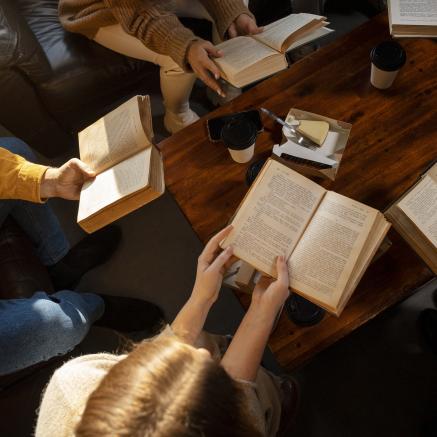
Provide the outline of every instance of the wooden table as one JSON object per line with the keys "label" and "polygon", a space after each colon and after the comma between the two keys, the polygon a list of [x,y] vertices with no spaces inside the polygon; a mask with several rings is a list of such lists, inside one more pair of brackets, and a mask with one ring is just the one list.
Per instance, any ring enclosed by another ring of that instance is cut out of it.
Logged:
{"label": "wooden table", "polygon": [[[205,125],[206,119],[227,113],[263,106],[283,116],[293,107],[321,114],[354,124],[336,180],[322,182],[325,187],[382,210],[403,193],[419,176],[431,160],[437,157],[437,42],[427,39],[400,40],[407,53],[407,62],[390,89],[383,91],[373,88],[369,82],[370,67],[369,54],[372,47],[379,42],[389,38],[387,18],[383,13],[344,37],[298,62],[289,69],[259,84],[229,104],[209,114],[193,125],[159,143],[164,159],[166,184],[195,231],[204,243],[227,223],[247,190],[244,180],[248,165],[234,164],[224,146],[208,142]],[[296,326],[283,314],[269,344],[279,363],[289,370],[301,364],[319,351],[343,337],[390,306],[410,295],[420,286],[432,278],[432,273],[422,261],[392,229],[388,234],[393,245],[384,255],[370,266],[341,317],[326,316],[317,326],[304,328]],[[270,155],[272,144],[280,142],[281,128],[265,118],[265,132],[258,137],[254,160]],[[247,308],[248,296],[239,295],[240,300]]]}

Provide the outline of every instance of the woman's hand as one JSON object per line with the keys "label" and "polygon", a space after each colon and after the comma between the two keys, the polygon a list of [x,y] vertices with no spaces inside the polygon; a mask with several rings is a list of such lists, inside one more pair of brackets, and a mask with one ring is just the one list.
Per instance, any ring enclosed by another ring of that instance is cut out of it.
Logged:
{"label": "woman's hand", "polygon": [[219,244],[232,230],[232,226],[229,225],[213,237],[212,237],[199,257],[195,284],[193,290],[192,296],[208,301],[212,303],[216,301],[223,280],[223,276],[226,271],[235,260],[232,256],[233,252],[231,245],[226,249],[221,251]]}
{"label": "woman's hand", "polygon": [[218,81],[221,76],[220,70],[215,63],[211,60],[210,56],[217,58],[223,56],[222,52],[214,47],[211,42],[203,40],[196,40],[190,45],[188,50],[187,59],[193,70],[200,79],[220,96],[225,97],[225,95],[217,81]]}
{"label": "woman's hand", "polygon": [[227,31],[229,38],[234,38],[238,36],[247,35],[253,35],[261,33],[263,31],[263,27],[258,27],[255,20],[250,16],[246,14],[240,14],[229,27]]}
{"label": "woman's hand", "polygon": [[277,279],[275,280],[263,276],[258,282],[253,292],[252,299],[253,303],[262,307],[263,311],[265,310],[268,312],[272,311],[274,317],[289,296],[289,278],[287,265],[283,256],[278,256],[276,264],[277,272]]}
{"label": "woman's hand", "polygon": [[69,200],[78,200],[83,183],[95,177],[96,173],[84,163],[77,158],[73,158],[60,167],[58,168],[48,168],[42,178],[40,188],[40,195],[42,199],[54,197],[60,197]]}
{"label": "woman's hand", "polygon": [[227,269],[234,261],[232,258],[232,247],[220,252],[219,242],[228,235],[233,226],[228,226],[212,238],[208,243],[199,257],[195,284],[193,290],[192,294],[171,325],[174,332],[181,338],[188,343],[194,345],[196,342],[202,330],[210,308],[217,298],[224,274]]}
{"label": "woman's hand", "polygon": [[282,305],[288,296],[288,270],[283,256],[277,258],[277,279],[273,280],[263,277],[256,286],[252,296],[252,302],[221,361],[222,365],[230,376],[235,379],[241,379],[249,381],[255,381],[261,360],[276,316]]}

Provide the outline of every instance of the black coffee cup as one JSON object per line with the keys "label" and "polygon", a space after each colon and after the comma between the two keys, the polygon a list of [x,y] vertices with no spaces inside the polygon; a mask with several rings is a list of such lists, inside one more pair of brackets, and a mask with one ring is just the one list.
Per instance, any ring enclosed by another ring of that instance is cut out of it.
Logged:
{"label": "black coffee cup", "polygon": [[221,132],[221,138],[225,145],[227,146],[233,160],[239,163],[245,163],[251,160],[254,154],[254,150],[257,134],[257,129],[255,124],[250,120],[243,118],[236,118],[226,123]]}
{"label": "black coffee cup", "polygon": [[406,53],[402,46],[395,41],[384,41],[373,48],[370,55],[372,65],[371,70],[371,82],[374,87],[381,89],[386,89],[390,87],[395,79],[397,74],[400,69],[406,62]]}

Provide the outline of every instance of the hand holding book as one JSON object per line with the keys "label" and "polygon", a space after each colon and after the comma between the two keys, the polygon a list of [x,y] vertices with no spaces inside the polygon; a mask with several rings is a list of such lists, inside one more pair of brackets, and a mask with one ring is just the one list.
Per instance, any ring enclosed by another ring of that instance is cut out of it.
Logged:
{"label": "hand holding book", "polygon": [[289,272],[289,288],[316,304],[337,315],[341,313],[390,227],[380,212],[357,201],[327,190],[317,184],[276,161],[271,159],[266,163],[241,204],[232,222],[233,230],[221,245],[223,249],[232,244],[234,255],[251,265],[256,269],[272,277],[277,277],[275,262],[277,255],[282,253],[287,261]]}
{"label": "hand holding book", "polygon": [[221,75],[219,69],[212,59],[215,58],[219,58],[224,55],[222,51],[213,46],[211,42],[203,40],[195,40],[189,47],[187,57],[189,63],[192,69],[196,74],[198,78],[202,80],[205,84],[219,95],[225,98],[225,95],[218,82],[217,82]]}
{"label": "hand holding book", "polygon": [[[333,31],[324,27],[327,23],[325,17],[309,14],[292,14],[264,27],[262,32],[253,33],[235,37],[217,45],[217,49],[222,51],[224,55],[214,60],[220,69],[222,77],[236,87],[241,87],[273,74],[288,67],[288,63],[285,54],[286,52],[327,34]],[[246,26],[247,30],[251,26]]]}
{"label": "hand holding book", "polygon": [[193,296],[198,299],[215,302],[223,280],[223,276],[226,271],[235,260],[232,256],[233,254],[232,246],[230,246],[218,255],[217,254],[220,250],[220,242],[229,235],[232,230],[232,226],[227,226],[209,241],[199,257],[198,262],[195,284],[193,290]]}
{"label": "hand holding book", "polygon": [[227,33],[230,39],[240,36],[249,35],[255,35],[263,32],[264,28],[262,27],[258,27],[256,22],[253,18],[246,14],[240,14],[230,26]]}
{"label": "hand holding book", "polygon": [[80,194],[83,184],[87,181],[93,179],[97,174],[85,164],[77,158],[73,158],[68,161],[59,168],[48,168],[42,177],[40,188],[40,196],[42,199],[46,199],[54,197],[58,197],[69,200],[77,200],[80,198]]}
{"label": "hand holding book", "polygon": [[273,318],[277,315],[286,300],[289,296],[289,270],[284,256],[277,256],[276,263],[276,279],[274,279],[264,276],[259,280],[254,289],[252,296],[252,301],[264,308],[265,312],[269,314],[271,313]]}
{"label": "hand holding book", "polygon": [[[221,76],[220,70],[214,62],[214,58],[219,58],[223,56],[223,52],[219,49],[215,48],[209,41],[201,40],[195,40],[189,47],[187,57],[189,64],[198,77],[210,88],[220,96],[225,98],[225,94],[217,81]],[[253,18],[246,14],[240,14],[230,26],[227,33],[230,39],[240,36],[249,35],[255,35],[262,32],[263,28],[257,26],[256,22]]]}
{"label": "hand holding book", "polygon": [[249,381],[255,381],[263,354],[277,315],[288,296],[288,275],[284,257],[277,257],[277,280],[272,280],[264,277],[259,281],[253,294],[251,304],[222,359],[221,364],[232,377],[236,379],[243,379]]}
{"label": "hand holding book", "polygon": [[153,145],[153,133],[150,101],[148,96],[135,96],[79,133],[79,147],[81,160],[95,172],[96,176],[92,181],[86,181],[81,190],[78,214],[78,223],[86,232],[93,232],[162,195],[165,189],[162,159],[159,152]]}

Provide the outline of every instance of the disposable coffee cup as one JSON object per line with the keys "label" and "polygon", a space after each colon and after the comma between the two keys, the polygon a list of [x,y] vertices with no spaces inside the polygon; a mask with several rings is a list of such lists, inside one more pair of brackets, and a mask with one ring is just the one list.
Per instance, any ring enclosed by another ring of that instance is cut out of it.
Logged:
{"label": "disposable coffee cup", "polygon": [[406,55],[405,51],[400,44],[394,41],[384,41],[373,48],[370,55],[371,63],[371,76],[370,81],[373,86],[379,89],[387,89],[392,85],[400,68],[406,63]]}
{"label": "disposable coffee cup", "polygon": [[254,151],[257,134],[257,129],[255,124],[250,120],[241,118],[232,120],[225,124],[221,132],[221,136],[222,140],[227,147],[232,158],[236,162],[241,163],[245,163],[251,160],[254,154]]}

